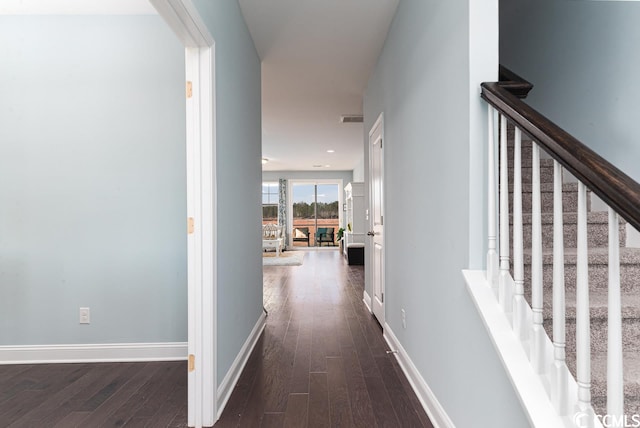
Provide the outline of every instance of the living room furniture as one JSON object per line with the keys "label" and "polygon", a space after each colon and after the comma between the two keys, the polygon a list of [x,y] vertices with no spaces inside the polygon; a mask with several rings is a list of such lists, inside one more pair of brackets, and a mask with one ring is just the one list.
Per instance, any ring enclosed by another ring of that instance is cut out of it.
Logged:
{"label": "living room furniture", "polygon": [[306,242],[307,246],[311,245],[310,244],[310,239],[309,228],[307,227],[299,227],[293,229],[293,242]]}
{"label": "living room furniture", "polygon": [[283,246],[282,227],[274,224],[267,224],[263,225],[262,232],[262,247],[264,251],[273,248],[276,252],[276,257],[280,257],[280,251],[282,250]]}
{"label": "living room furniture", "polygon": [[350,244],[358,243],[359,244],[364,244],[366,235],[365,224],[364,182],[351,182],[344,187],[345,196],[347,227],[344,236],[344,254],[347,255],[347,250]]}
{"label": "living room furniture", "polygon": [[336,245],[335,242],[334,228],[318,228],[316,234],[316,245],[321,246],[323,242],[330,243],[334,246]]}

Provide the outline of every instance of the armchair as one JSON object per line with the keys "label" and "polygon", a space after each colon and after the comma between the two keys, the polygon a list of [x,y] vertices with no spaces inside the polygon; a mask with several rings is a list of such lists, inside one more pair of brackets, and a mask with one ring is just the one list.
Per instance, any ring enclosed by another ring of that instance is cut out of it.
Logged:
{"label": "armchair", "polygon": [[321,247],[323,242],[330,243],[334,246],[336,245],[335,243],[334,228],[318,228],[316,234],[315,239],[317,244]]}
{"label": "armchair", "polygon": [[293,242],[306,242],[308,247],[310,244],[310,237],[309,228],[307,227],[298,227],[293,229]]}

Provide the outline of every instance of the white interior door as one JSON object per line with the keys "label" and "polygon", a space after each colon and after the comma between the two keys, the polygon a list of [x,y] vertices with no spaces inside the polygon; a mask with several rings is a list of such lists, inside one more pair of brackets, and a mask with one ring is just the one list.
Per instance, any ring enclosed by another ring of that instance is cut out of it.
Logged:
{"label": "white interior door", "polygon": [[382,113],[369,133],[369,153],[370,165],[369,172],[370,194],[370,228],[368,235],[372,242],[372,253],[370,257],[373,289],[372,304],[372,312],[383,327],[385,322],[384,299],[385,288],[384,279],[384,191],[383,132],[383,118]]}

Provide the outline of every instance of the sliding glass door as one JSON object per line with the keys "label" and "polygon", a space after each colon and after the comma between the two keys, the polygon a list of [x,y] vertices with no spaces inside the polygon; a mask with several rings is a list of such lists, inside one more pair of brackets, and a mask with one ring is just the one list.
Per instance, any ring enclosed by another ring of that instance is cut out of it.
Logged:
{"label": "sliding glass door", "polygon": [[292,232],[293,246],[336,246],[335,237],[340,226],[341,187],[341,183],[293,182],[292,187]]}

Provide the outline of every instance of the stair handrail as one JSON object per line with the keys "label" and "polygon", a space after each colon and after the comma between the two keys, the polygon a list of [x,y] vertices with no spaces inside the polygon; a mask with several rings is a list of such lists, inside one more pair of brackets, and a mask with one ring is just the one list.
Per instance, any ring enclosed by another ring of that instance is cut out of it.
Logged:
{"label": "stair handrail", "polygon": [[485,82],[481,84],[481,97],[537,142],[546,152],[592,191],[636,229],[640,231],[640,184],[539,112],[521,100],[528,94],[533,85],[505,67],[500,66],[500,77],[508,79],[495,82]]}

